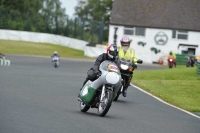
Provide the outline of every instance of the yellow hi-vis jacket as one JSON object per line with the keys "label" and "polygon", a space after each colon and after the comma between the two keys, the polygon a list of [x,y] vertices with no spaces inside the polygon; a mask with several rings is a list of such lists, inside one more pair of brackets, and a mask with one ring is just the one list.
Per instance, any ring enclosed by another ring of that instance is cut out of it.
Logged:
{"label": "yellow hi-vis jacket", "polygon": [[124,51],[121,45],[119,48],[118,54],[119,58],[123,58],[127,60],[132,60],[135,62],[133,63],[137,65],[137,59],[135,55],[135,51],[133,49],[129,48],[128,49],[126,52],[126,54]]}
{"label": "yellow hi-vis jacket", "polygon": [[176,61],[176,55],[174,54],[170,55],[169,53],[168,58],[171,57],[173,57]]}

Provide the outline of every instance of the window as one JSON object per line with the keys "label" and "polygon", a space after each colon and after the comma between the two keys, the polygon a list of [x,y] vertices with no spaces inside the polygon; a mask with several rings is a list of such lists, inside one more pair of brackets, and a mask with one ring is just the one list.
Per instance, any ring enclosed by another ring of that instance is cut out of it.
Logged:
{"label": "window", "polygon": [[138,36],[145,36],[145,28],[137,28],[139,27],[135,28],[136,30],[135,31],[135,35]]}
{"label": "window", "polygon": [[130,35],[141,36],[145,36],[145,28],[133,27],[134,28],[125,27],[124,30],[124,35]]}
{"label": "window", "polygon": [[187,31],[179,30],[172,30],[172,38],[177,39],[182,39],[187,40],[188,38],[188,32]]}
{"label": "window", "polygon": [[124,29],[124,34],[127,35],[133,35],[134,33],[133,34],[134,30],[132,29]]}

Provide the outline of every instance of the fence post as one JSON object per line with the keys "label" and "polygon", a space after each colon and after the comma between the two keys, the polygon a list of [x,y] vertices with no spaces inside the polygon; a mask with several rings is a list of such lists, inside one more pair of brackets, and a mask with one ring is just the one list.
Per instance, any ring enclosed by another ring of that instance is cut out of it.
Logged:
{"label": "fence post", "polygon": [[114,36],[114,44],[117,48],[117,43],[116,45],[117,39],[117,33],[118,27],[115,27]]}
{"label": "fence post", "polygon": [[103,40],[103,33],[104,25],[102,21],[100,21],[99,24],[99,30],[98,43],[101,44],[102,44]]}
{"label": "fence post", "polygon": [[200,61],[199,59],[196,63],[197,67],[197,71],[196,72],[199,77],[200,75]]}

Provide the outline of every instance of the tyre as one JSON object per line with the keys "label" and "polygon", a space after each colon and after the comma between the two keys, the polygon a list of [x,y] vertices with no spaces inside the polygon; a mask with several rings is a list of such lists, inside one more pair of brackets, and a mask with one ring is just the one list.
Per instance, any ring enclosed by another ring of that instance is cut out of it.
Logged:
{"label": "tyre", "polygon": [[172,68],[173,66],[174,65],[170,62],[169,64],[169,68]]}
{"label": "tyre", "polygon": [[91,107],[85,104],[81,101],[80,102],[80,111],[85,112],[87,112],[89,109]]}
{"label": "tyre", "polygon": [[106,90],[105,92],[105,96],[104,94],[102,102],[100,102],[98,108],[98,112],[99,116],[104,117],[106,115],[110,108],[112,103],[113,96],[113,92],[110,90]]}
{"label": "tyre", "polygon": [[186,67],[190,67],[190,63],[188,63],[190,62],[186,63]]}
{"label": "tyre", "polygon": [[120,88],[115,98],[114,97],[114,101],[117,101],[119,97],[119,96],[121,93],[120,94],[121,89]]}
{"label": "tyre", "polygon": [[59,62],[57,61],[58,62],[54,62],[54,67],[57,68],[59,67]]}

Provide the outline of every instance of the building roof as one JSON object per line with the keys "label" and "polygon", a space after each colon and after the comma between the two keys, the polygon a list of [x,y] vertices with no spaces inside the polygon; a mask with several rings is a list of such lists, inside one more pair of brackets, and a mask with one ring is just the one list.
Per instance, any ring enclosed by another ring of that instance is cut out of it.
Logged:
{"label": "building roof", "polygon": [[113,6],[111,14],[110,24],[116,25],[133,26],[144,27],[157,28],[161,28],[185,30],[200,31],[200,0],[114,0],[113,2]]}

